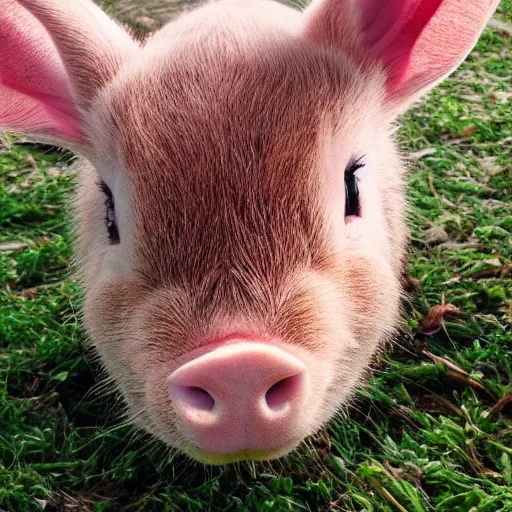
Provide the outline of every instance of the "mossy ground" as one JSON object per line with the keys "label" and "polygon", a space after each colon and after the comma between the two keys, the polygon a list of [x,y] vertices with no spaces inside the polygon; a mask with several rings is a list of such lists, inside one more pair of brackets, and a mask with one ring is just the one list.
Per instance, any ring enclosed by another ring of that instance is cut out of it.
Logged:
{"label": "mossy ground", "polygon": [[[271,464],[244,464],[221,468],[205,468],[165,449],[116,420],[116,398],[106,396],[99,383],[100,372],[89,352],[79,320],[80,292],[69,270],[72,240],[66,204],[73,186],[73,175],[63,172],[68,156],[28,144],[2,146],[0,156],[0,510],[19,512],[44,510],[115,511],[342,510],[393,511],[512,511],[512,37],[506,29],[490,27],[461,69],[402,119],[399,139],[415,160],[408,187],[412,210],[409,221],[413,231],[410,271],[420,284],[408,307],[409,327],[396,348],[380,358],[368,387],[360,391],[356,405],[336,418],[327,430],[284,461]],[[456,319],[446,320],[439,331],[430,336],[417,333],[421,320],[432,306],[440,305],[443,298],[462,312]],[[497,18],[511,26],[512,0],[503,0]]]}

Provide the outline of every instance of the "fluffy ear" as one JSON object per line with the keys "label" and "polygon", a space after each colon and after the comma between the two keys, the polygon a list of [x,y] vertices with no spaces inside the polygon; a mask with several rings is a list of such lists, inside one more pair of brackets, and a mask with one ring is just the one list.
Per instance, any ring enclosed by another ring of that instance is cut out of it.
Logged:
{"label": "fluffy ear", "polygon": [[486,24],[499,4],[499,0],[314,0],[306,11],[305,37],[320,44],[341,49],[362,58],[378,59],[386,72],[387,105],[394,111],[403,110],[412,101],[432,87],[456,69],[466,57],[477,41]]}
{"label": "fluffy ear", "polygon": [[89,0],[3,0],[0,14],[0,128],[10,131],[27,134],[68,147],[87,146],[88,142],[81,121],[81,112],[85,111],[96,94],[118,71],[123,62],[137,50],[138,46],[126,32]]}

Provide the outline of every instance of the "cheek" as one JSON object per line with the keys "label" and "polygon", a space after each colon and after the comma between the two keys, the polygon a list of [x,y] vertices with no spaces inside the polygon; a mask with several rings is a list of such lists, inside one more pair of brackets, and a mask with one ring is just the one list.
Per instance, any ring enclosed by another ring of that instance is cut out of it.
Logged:
{"label": "cheek", "polygon": [[358,375],[369,362],[379,345],[385,341],[395,330],[400,317],[400,304],[401,290],[399,281],[392,267],[384,261],[366,256],[356,256],[344,257],[340,256],[332,260],[328,267],[322,271],[322,279],[326,284],[316,289],[323,290],[316,295],[316,308],[323,311],[323,324],[326,330],[324,335],[325,353],[337,368],[334,374],[343,375],[350,381],[357,380]]}
{"label": "cheek", "polygon": [[287,296],[275,321],[280,337],[290,343],[301,345],[328,362],[334,347],[339,351],[353,342],[347,320],[351,315],[352,305],[346,301],[337,284],[328,273],[321,270],[313,272],[309,272],[293,282],[291,286],[292,292]]}
{"label": "cheek", "polygon": [[359,339],[368,341],[370,353],[375,349],[374,345],[388,336],[396,327],[399,317],[401,291],[400,282],[393,266],[390,262],[374,253],[371,257],[367,255],[363,256],[352,256],[344,261],[343,266],[338,275],[340,285],[344,290],[353,307],[353,315],[351,319],[351,327]]}
{"label": "cheek", "polygon": [[396,328],[399,320],[400,291],[399,284],[392,270],[377,260],[362,257],[341,259],[329,269],[329,279],[337,290],[329,295],[337,300],[319,302],[330,321],[326,323],[331,331],[325,338],[327,344],[323,356],[332,376],[327,390],[317,399],[322,400],[323,421],[327,421],[340,407],[347,403],[366,373],[373,356],[381,345],[388,340]]}
{"label": "cheek", "polygon": [[311,366],[311,398],[308,405],[314,416],[313,421],[317,426],[329,419],[339,407],[347,402],[365,373],[373,355],[379,346],[394,330],[398,321],[399,289],[393,271],[383,263],[369,257],[349,257],[337,254],[314,272],[309,272],[293,283],[293,293],[288,296],[284,309],[277,319],[281,337],[288,342],[307,348],[315,362]]}
{"label": "cheek", "polygon": [[94,345],[112,376],[124,386],[136,371],[136,362],[141,359],[137,342],[139,335],[137,331],[143,317],[140,306],[144,302],[145,294],[142,288],[135,282],[98,277],[92,287],[85,287],[84,313],[84,326]]}

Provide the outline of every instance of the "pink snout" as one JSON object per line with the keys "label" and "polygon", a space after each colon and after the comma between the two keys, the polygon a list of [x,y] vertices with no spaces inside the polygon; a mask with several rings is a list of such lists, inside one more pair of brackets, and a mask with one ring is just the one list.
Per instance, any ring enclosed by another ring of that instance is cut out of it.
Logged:
{"label": "pink snout", "polygon": [[287,451],[295,446],[301,439],[300,428],[303,405],[307,392],[307,373],[305,365],[295,356],[276,346],[253,342],[239,342],[219,347],[184,364],[167,378],[173,407],[180,418],[186,434],[196,447],[204,452],[214,454],[226,454],[240,452],[262,452]]}

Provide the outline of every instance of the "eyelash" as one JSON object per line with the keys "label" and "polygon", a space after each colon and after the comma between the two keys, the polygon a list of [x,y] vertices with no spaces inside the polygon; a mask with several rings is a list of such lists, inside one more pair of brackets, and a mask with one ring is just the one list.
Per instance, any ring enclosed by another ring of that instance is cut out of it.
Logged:
{"label": "eyelash", "polygon": [[108,234],[109,241],[113,245],[119,244],[120,242],[119,234],[116,222],[115,211],[115,207],[113,195],[110,188],[108,186],[104,181],[100,181],[100,188],[106,197],[105,204],[106,211],[105,214],[105,223]]}
{"label": "eyelash", "polygon": [[356,160],[351,160],[348,165],[345,171],[345,217],[354,216],[360,216],[360,206],[359,197],[358,180],[354,173],[365,165],[362,161],[363,157]]}

